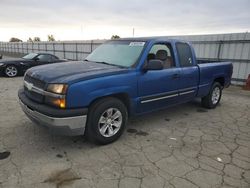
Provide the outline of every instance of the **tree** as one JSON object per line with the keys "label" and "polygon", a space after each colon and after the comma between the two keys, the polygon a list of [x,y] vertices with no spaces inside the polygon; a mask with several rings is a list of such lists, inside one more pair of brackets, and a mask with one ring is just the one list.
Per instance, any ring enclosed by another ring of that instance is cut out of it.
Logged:
{"label": "tree", "polygon": [[120,36],[116,35],[112,35],[111,39],[113,40],[116,39],[120,39]]}
{"label": "tree", "polygon": [[55,39],[53,35],[48,35],[48,41],[55,41]]}
{"label": "tree", "polygon": [[13,37],[8,41],[11,42],[21,42],[23,41],[17,38]]}
{"label": "tree", "polygon": [[36,42],[40,42],[41,41],[39,37],[34,37],[33,41]]}
{"label": "tree", "polygon": [[28,38],[27,42],[33,42],[32,38],[30,36],[29,39]]}

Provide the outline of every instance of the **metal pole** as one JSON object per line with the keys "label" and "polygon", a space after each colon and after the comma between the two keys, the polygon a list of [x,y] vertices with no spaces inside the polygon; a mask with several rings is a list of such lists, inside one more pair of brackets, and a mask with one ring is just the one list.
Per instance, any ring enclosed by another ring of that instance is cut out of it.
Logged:
{"label": "metal pole", "polygon": [[75,44],[76,50],[76,60],[80,60],[78,58],[78,47],[77,43],[78,45],[77,41]]}
{"label": "metal pole", "polygon": [[91,52],[89,53],[92,53],[93,49],[93,40],[91,40]]}
{"label": "metal pole", "polygon": [[53,41],[53,53],[55,56],[55,43]]}
{"label": "metal pole", "polygon": [[63,54],[65,60],[65,45],[66,44],[62,43],[63,47]]}
{"label": "metal pole", "polygon": [[219,44],[217,56],[218,62],[220,59],[221,51],[221,47],[223,43],[223,41],[219,41]]}

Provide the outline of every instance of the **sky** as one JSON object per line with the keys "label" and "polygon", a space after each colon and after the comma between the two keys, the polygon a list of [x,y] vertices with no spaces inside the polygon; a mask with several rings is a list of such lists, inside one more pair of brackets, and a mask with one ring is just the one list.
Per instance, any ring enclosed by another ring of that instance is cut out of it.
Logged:
{"label": "sky", "polygon": [[133,27],[134,29],[134,37],[147,36],[192,35],[193,34],[204,34],[246,32],[250,32],[250,0],[0,0],[0,41],[7,41],[12,37],[17,37],[26,42],[29,37],[39,37],[46,42],[48,34],[53,34],[56,40],[78,40],[101,39],[108,39],[113,35],[118,35],[121,37],[133,37]]}

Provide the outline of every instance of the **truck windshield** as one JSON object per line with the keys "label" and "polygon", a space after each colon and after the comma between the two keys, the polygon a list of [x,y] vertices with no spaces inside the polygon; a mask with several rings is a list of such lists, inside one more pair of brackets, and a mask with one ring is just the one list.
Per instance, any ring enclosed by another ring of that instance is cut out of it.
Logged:
{"label": "truck windshield", "polygon": [[130,67],[134,64],[135,64],[139,57],[144,47],[145,43],[146,42],[130,41],[110,41],[105,43],[100,46],[89,55],[85,60],[90,61],[104,63],[119,66],[126,67]]}

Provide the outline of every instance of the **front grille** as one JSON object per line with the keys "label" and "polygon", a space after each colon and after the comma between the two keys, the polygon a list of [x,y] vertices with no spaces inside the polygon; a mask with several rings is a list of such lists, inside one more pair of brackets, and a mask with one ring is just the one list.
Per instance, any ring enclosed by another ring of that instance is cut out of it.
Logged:
{"label": "front grille", "polygon": [[[40,94],[29,90],[24,86],[24,92],[26,96],[32,100],[37,102],[39,103],[43,103],[44,101],[44,96]],[[46,83],[42,81],[32,77],[28,75],[26,75],[24,79],[26,82],[31,83],[36,87],[37,87],[44,90],[46,86]]]}
{"label": "front grille", "polygon": [[32,77],[26,74],[24,78],[24,80],[28,82],[33,84],[35,86],[42,89],[46,89],[45,86],[46,88],[46,83],[45,82],[38,79]]}

